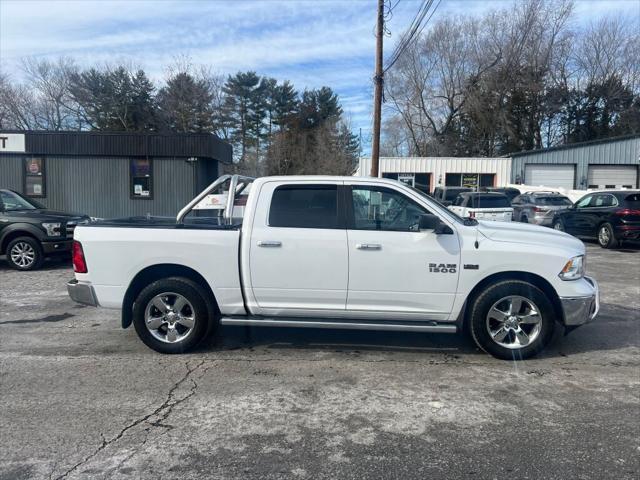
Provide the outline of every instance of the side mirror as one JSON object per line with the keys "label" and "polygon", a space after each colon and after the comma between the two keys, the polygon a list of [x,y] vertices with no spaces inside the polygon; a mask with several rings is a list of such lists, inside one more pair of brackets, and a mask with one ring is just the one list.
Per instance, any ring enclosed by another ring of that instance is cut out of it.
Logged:
{"label": "side mirror", "polygon": [[419,230],[422,231],[433,230],[435,234],[453,234],[452,229],[447,225],[442,222],[438,216],[431,214],[424,214],[419,217]]}

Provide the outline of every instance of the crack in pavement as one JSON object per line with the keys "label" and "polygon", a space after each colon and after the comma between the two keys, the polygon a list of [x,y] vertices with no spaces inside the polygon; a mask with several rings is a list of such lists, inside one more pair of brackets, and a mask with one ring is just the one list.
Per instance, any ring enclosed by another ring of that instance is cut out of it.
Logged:
{"label": "crack in pavement", "polygon": [[[90,454],[57,477],[56,480],[62,480],[97,456],[101,452],[106,448],[120,440],[128,431],[145,422],[156,415],[161,414],[160,420],[165,420],[171,413],[174,407],[184,402],[194,395],[197,389],[197,383],[190,378],[192,374],[202,366],[206,360],[203,360],[193,367],[189,367],[189,362],[185,363],[187,371],[170,389],[165,400],[155,409],[150,413],[143,416],[130,423],[121,429],[119,433],[108,441],[101,432],[102,443]],[[192,386],[189,392],[184,397],[174,400],[175,393],[186,380],[191,380]],[[151,426],[161,426],[156,422],[152,422]]]}

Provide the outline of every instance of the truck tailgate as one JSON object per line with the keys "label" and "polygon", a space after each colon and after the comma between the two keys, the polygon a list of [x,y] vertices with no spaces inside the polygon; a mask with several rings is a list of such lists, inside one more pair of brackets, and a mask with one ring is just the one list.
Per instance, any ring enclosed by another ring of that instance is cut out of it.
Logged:
{"label": "truck tailgate", "polygon": [[496,221],[505,221],[509,222],[512,221],[513,213],[513,208],[495,208],[493,209],[469,209],[469,215],[474,218],[481,220]]}
{"label": "truck tailgate", "polygon": [[76,274],[76,279],[82,282],[90,282],[94,287],[99,305],[110,308],[120,308],[125,293],[132,280],[141,272],[150,267],[177,265],[198,272],[210,286],[223,314],[244,314],[244,304],[240,284],[238,257],[240,229],[230,229],[175,228],[158,226],[152,228],[125,226],[101,225],[78,226],[74,233],[74,239],[82,244],[88,270],[86,274]]}

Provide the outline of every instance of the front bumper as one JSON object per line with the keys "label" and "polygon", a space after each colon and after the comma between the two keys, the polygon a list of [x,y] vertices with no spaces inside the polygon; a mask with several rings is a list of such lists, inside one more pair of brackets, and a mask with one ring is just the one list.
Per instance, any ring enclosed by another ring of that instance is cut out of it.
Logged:
{"label": "front bumper", "polygon": [[595,319],[600,309],[599,288],[597,283],[593,278],[584,276],[584,279],[593,286],[594,290],[593,294],[589,296],[575,297],[560,297],[564,319],[565,326],[579,326],[590,322]]}
{"label": "front bumper", "polygon": [[78,280],[74,279],[67,282],[67,290],[70,297],[75,302],[86,305],[97,307],[98,304],[94,289],[91,284],[85,283],[80,283]]}
{"label": "front bumper", "polygon": [[60,240],[54,241],[46,240],[41,242],[42,246],[43,252],[47,255],[58,253],[71,252],[72,248],[73,239],[62,239]]}
{"label": "front bumper", "polygon": [[531,223],[542,226],[552,226],[553,222],[553,216],[545,215],[543,216],[534,216],[531,221]]}

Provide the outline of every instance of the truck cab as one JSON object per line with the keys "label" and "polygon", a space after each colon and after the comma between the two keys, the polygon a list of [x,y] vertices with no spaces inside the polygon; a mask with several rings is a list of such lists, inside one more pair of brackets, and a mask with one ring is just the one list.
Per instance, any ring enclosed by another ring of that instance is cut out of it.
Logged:
{"label": "truck cab", "polygon": [[[132,324],[147,346],[168,354],[189,351],[220,324],[253,326],[393,330],[413,332],[470,332],[479,346],[499,358],[525,358],[539,352],[550,339],[556,322],[571,328],[594,319],[598,309],[597,283],[584,275],[584,244],[567,234],[528,225],[498,225],[459,217],[423,193],[394,180],[373,178],[304,176],[249,178],[234,176],[217,180],[180,212],[175,222],[119,220],[78,227],[74,247],[75,278],[68,286],[71,297],[84,303],[120,309],[124,328]],[[191,217],[202,205],[219,207],[215,218]]]}

